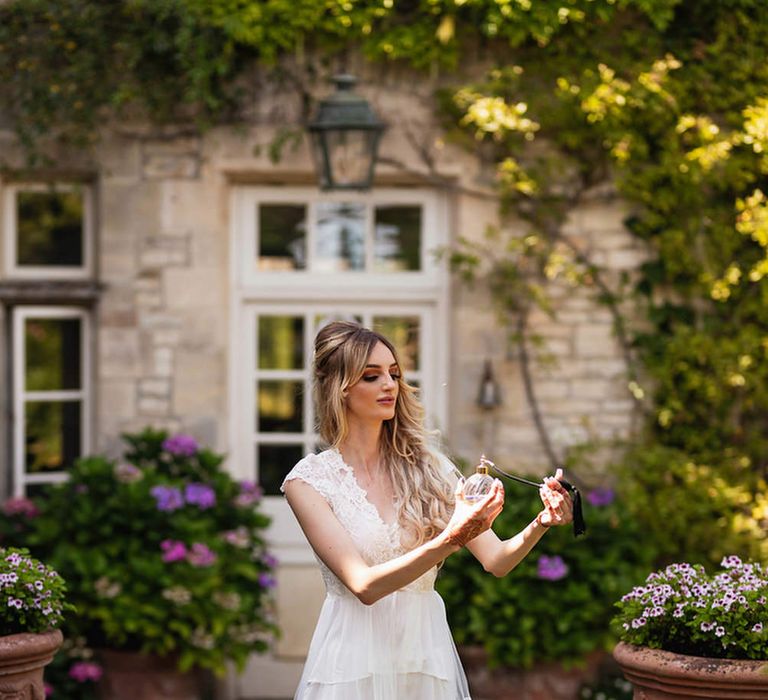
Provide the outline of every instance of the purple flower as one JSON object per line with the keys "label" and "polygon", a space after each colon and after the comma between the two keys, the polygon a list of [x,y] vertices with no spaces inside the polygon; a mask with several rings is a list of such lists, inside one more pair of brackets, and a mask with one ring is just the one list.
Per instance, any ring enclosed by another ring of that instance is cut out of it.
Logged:
{"label": "purple flower", "polygon": [[187,557],[187,550],[185,545],[183,542],[174,540],[164,540],[161,544],[161,548],[163,551],[162,560],[168,563],[183,560]]}
{"label": "purple flower", "polygon": [[47,698],[51,697],[54,693],[54,690],[52,685],[46,682],[44,684],[44,689],[45,697]]}
{"label": "purple flower", "polygon": [[176,488],[164,486],[154,486],[150,492],[157,501],[157,508],[161,511],[170,512],[182,507],[184,503],[181,492]]}
{"label": "purple flower", "polygon": [[102,668],[97,664],[89,662],[77,662],[69,669],[69,676],[79,682],[98,681],[102,675]]}
{"label": "purple flower", "polygon": [[214,489],[207,485],[200,483],[190,483],[185,487],[184,498],[186,503],[196,505],[202,509],[206,509],[212,507],[216,504],[216,495]]}
{"label": "purple flower", "polygon": [[274,576],[268,573],[263,572],[259,574],[258,580],[260,585],[264,588],[270,589],[275,587],[277,582]]}
{"label": "purple flower", "polygon": [[274,556],[268,553],[265,553],[262,558],[263,564],[270,568],[275,568],[278,564],[278,559]]}
{"label": "purple flower", "polygon": [[224,532],[223,535],[224,540],[229,544],[239,548],[244,548],[248,546],[250,542],[248,530],[244,527],[240,525],[237,529]]}
{"label": "purple flower", "polygon": [[183,434],[179,434],[166,438],[162,444],[162,449],[176,456],[185,456],[190,457],[195,455],[198,450],[198,443],[191,435]]}
{"label": "purple flower", "polygon": [[217,556],[211,549],[204,544],[200,543],[193,543],[191,548],[187,555],[187,561],[194,566],[201,567],[210,566],[215,563]]}
{"label": "purple flower", "polygon": [[263,497],[263,491],[260,486],[251,481],[246,481],[239,482],[240,490],[240,494],[236,497],[234,502],[237,506],[246,507],[250,506],[258,502]]}
{"label": "purple flower", "polygon": [[556,555],[551,557],[542,554],[538,561],[538,577],[545,580],[554,581],[564,578],[568,573],[568,567],[560,556]]}
{"label": "purple flower", "polygon": [[33,518],[39,514],[38,508],[30,499],[23,497],[13,497],[8,499],[4,502],[2,507],[3,513],[7,516],[11,516],[20,515],[27,518]]}
{"label": "purple flower", "polygon": [[610,505],[615,499],[615,494],[612,488],[605,487],[600,487],[593,490],[589,491],[586,497],[588,502],[593,506],[598,507],[602,507]]}

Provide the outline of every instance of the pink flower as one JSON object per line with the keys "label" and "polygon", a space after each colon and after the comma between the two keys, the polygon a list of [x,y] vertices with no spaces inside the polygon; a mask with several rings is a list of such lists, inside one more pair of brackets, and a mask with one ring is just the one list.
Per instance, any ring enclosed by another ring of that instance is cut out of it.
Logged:
{"label": "pink flower", "polygon": [[217,555],[208,547],[204,544],[200,543],[193,543],[191,548],[187,555],[187,561],[194,566],[203,567],[212,565],[217,560]]}
{"label": "pink flower", "polygon": [[38,508],[30,499],[23,497],[13,497],[8,499],[4,502],[2,507],[3,513],[7,516],[21,515],[28,518],[33,518],[39,514]]}
{"label": "pink flower", "polygon": [[77,662],[69,669],[69,676],[79,682],[98,681],[102,675],[102,668],[97,664],[89,662]]}
{"label": "pink flower", "polygon": [[186,546],[183,542],[174,540],[165,540],[160,544],[163,551],[162,560],[168,563],[183,560],[187,557],[187,551]]}

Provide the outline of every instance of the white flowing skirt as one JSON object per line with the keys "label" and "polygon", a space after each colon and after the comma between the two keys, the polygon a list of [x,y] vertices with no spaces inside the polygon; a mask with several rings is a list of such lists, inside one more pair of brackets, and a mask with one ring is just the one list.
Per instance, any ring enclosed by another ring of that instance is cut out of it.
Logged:
{"label": "white flowing skirt", "polygon": [[447,622],[443,600],[435,591],[417,591],[400,590],[367,607],[352,595],[328,595],[322,607],[295,700],[470,700],[467,682]]}

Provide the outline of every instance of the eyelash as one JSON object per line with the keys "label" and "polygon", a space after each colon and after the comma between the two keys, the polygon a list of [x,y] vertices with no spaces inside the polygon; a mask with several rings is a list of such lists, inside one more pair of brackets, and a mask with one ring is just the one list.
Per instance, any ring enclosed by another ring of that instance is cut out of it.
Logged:
{"label": "eyelash", "polygon": [[[379,377],[378,373],[375,375],[367,375],[362,377],[363,381],[367,382],[371,382],[376,381]],[[401,374],[397,373],[390,373],[390,377],[394,380],[397,381],[401,378]]]}

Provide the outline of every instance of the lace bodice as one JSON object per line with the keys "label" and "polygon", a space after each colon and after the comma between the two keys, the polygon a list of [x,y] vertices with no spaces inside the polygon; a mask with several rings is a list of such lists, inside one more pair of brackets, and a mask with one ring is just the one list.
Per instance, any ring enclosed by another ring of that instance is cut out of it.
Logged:
{"label": "lace bodice", "polygon": [[[332,449],[316,454],[309,454],[297,463],[285,478],[281,490],[289,480],[300,479],[314,488],[328,503],[339,521],[350,536],[363,559],[370,565],[380,564],[401,555],[406,552],[401,543],[401,528],[397,522],[388,524],[383,521],[376,507],[369,501],[366,491],[360,487],[350,466],[346,464],[338,450]],[[352,595],[346,587],[322,561],[318,560],[328,593],[338,595]],[[404,588],[410,591],[429,591],[433,589],[437,571],[436,567]]]}

